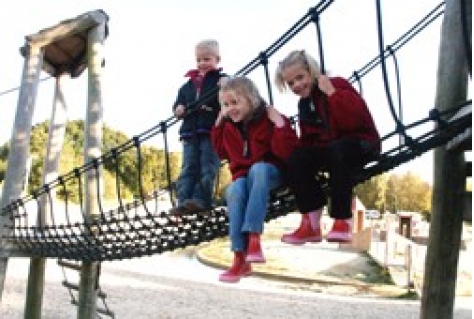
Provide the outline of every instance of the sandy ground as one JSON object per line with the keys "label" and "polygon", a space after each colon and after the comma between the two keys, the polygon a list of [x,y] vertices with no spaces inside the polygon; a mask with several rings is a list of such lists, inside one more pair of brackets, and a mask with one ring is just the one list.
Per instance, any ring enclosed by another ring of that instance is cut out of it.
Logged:
{"label": "sandy ground", "polygon": [[[341,285],[319,284],[308,282],[270,279],[256,275],[246,278],[237,284],[220,283],[217,279],[222,270],[202,264],[187,250],[141,258],[103,263],[100,281],[101,289],[107,294],[106,301],[107,305],[114,313],[116,318],[136,319],[147,318],[237,318],[241,319],[248,318],[378,318],[420,318],[420,301],[377,297],[375,294],[364,293],[348,286]],[[77,307],[70,303],[72,299],[77,299],[77,292],[69,290],[60,284],[64,280],[77,284],[79,280],[77,271],[60,267],[55,260],[50,259],[47,264],[42,319],[77,318]],[[9,262],[0,310],[0,318],[12,319],[23,318],[25,304],[29,259],[11,258]],[[322,247],[310,263],[302,260],[302,271],[317,265],[316,261],[332,256],[334,262],[352,256],[332,251],[330,247]],[[456,299],[455,319],[472,318],[472,297]],[[285,256],[293,256],[295,252],[287,247],[278,246],[274,249],[282,250]],[[274,258],[268,253],[269,263],[284,262],[284,258]],[[359,267],[365,263],[352,263],[355,270],[363,272]],[[341,274],[347,273],[347,268],[339,269]],[[98,299],[99,307],[104,308],[102,300]],[[110,318],[102,315],[98,318]]]}
{"label": "sandy ground", "polygon": [[[221,269],[206,266],[193,258],[189,258],[189,251],[179,251],[174,253],[170,253],[135,259],[103,263],[100,284],[102,290],[107,294],[106,301],[108,306],[114,313],[116,318],[136,319],[147,318],[277,318],[398,318],[419,318],[420,301],[376,297],[372,294],[362,294],[345,286],[315,284],[302,282],[273,280],[256,276],[247,277],[237,284],[220,283],[217,279]],[[54,259],[47,262],[45,293],[42,318],[47,319],[77,318],[77,307],[71,304],[71,296],[68,289],[60,284],[66,277],[69,282],[78,283],[77,271],[60,267]],[[16,258],[9,261],[5,286],[0,312],[0,318],[15,319],[23,318],[25,301],[29,260]],[[472,317],[472,297],[456,299],[455,319],[466,319]],[[77,299],[77,292],[73,291],[72,296]],[[104,307],[100,298],[97,305]]]}
{"label": "sandy ground", "polygon": [[[419,318],[419,301],[410,301],[374,298],[358,298],[325,294],[306,289],[301,285],[266,280],[256,277],[250,277],[236,285],[219,283],[216,279],[220,271],[181,257],[163,255],[103,264],[101,287],[107,294],[106,302],[118,318],[280,318]],[[71,299],[66,288],[61,285],[63,278],[60,267],[54,262],[48,262],[46,277],[47,281],[44,298],[43,319],[77,318],[77,308],[71,304]],[[26,276],[28,272],[28,261],[24,259],[12,259],[9,263],[5,288],[0,313],[0,318],[23,318],[26,286]],[[455,319],[471,318],[472,309],[465,302],[457,306]],[[69,280],[74,281],[73,276],[68,275]]]}

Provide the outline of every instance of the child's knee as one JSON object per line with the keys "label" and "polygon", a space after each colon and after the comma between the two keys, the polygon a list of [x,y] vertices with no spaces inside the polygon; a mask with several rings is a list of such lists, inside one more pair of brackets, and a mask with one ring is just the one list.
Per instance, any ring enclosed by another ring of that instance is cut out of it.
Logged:
{"label": "child's knee", "polygon": [[249,176],[253,178],[254,182],[260,180],[262,180],[262,182],[265,182],[268,178],[270,168],[270,164],[261,162],[255,164],[251,167],[249,172]]}
{"label": "child's knee", "polygon": [[242,201],[245,197],[244,191],[242,189],[239,184],[233,183],[227,187],[225,194],[226,200],[227,202],[236,201]]}

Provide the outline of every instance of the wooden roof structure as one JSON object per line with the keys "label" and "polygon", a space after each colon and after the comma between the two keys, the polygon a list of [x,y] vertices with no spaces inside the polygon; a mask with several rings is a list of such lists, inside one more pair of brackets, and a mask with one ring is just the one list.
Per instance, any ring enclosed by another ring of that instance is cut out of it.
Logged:
{"label": "wooden roof structure", "polygon": [[108,34],[108,28],[107,24],[109,17],[103,10],[95,10],[80,15],[75,18],[65,20],[54,26],[40,30],[38,33],[25,36],[26,44],[20,48],[20,52],[25,58],[29,45],[34,45],[44,47],[44,56],[42,70],[55,77],[65,73],[69,73],[73,77],[78,77],[87,67],[87,51],[88,31],[92,28],[104,22],[106,27],[105,38]]}

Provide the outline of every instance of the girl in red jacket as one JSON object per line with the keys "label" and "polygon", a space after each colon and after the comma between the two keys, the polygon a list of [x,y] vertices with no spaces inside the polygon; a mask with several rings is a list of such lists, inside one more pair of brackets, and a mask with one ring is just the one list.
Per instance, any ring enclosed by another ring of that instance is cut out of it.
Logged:
{"label": "girl in red jacket", "polygon": [[273,106],[266,106],[253,82],[244,76],[229,79],[222,84],[219,94],[219,98],[221,105],[221,111],[211,132],[212,145],[222,160],[228,160],[229,166],[232,176],[232,182],[226,190],[226,197],[229,216],[229,235],[231,243],[231,249],[234,253],[234,259],[232,267],[220,275],[219,280],[226,282],[238,282],[242,276],[250,274],[251,270],[250,262],[265,262],[260,243],[260,236],[263,231],[263,227],[270,191],[280,185],[285,162],[298,142],[296,132],[292,129],[289,119],[280,114]]}
{"label": "girl in red jacket", "polygon": [[328,203],[320,181],[314,177],[318,172],[325,171],[329,172],[329,192],[330,206],[329,215],[335,220],[332,228],[326,236],[327,242],[350,242],[352,238],[352,216],[351,205],[353,188],[352,179],[354,172],[376,157],[380,151],[379,134],[364,100],[347,80],[339,77],[330,78],[320,72],[319,66],[315,59],[304,51],[293,51],[278,65],[275,82],[279,90],[284,91],[288,88],[299,97],[298,110],[301,147],[292,154],[289,160],[289,184],[294,192],[298,207],[303,215],[299,228],[292,233],[283,235],[282,241],[291,244],[303,244],[307,242],[320,242],[322,238],[320,223],[322,208]]}

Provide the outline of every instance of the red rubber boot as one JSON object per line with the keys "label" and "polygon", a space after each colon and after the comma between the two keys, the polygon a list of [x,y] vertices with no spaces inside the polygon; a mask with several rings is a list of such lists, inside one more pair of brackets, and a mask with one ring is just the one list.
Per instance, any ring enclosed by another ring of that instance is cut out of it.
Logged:
{"label": "red rubber boot", "polygon": [[293,233],[285,234],[281,237],[281,241],[289,244],[300,245],[304,244],[308,242],[322,242],[322,237],[320,228],[314,230],[311,224],[309,214],[302,214],[301,222],[299,228],[295,231]]}
{"label": "red rubber boot", "polygon": [[336,219],[334,222],[332,229],[330,231],[326,236],[326,241],[329,242],[344,243],[348,243],[352,241],[352,220],[350,219],[344,220]]}
{"label": "red rubber boot", "polygon": [[264,263],[265,262],[265,258],[264,258],[261,246],[260,238],[260,234],[258,233],[249,233],[248,242],[248,246],[246,260],[248,262],[260,263]]}
{"label": "red rubber boot", "polygon": [[245,257],[245,252],[234,252],[234,259],[231,268],[224,272],[219,276],[219,280],[223,282],[231,283],[235,283],[239,281],[243,276],[247,276],[251,274],[251,267],[250,263],[246,262]]}

